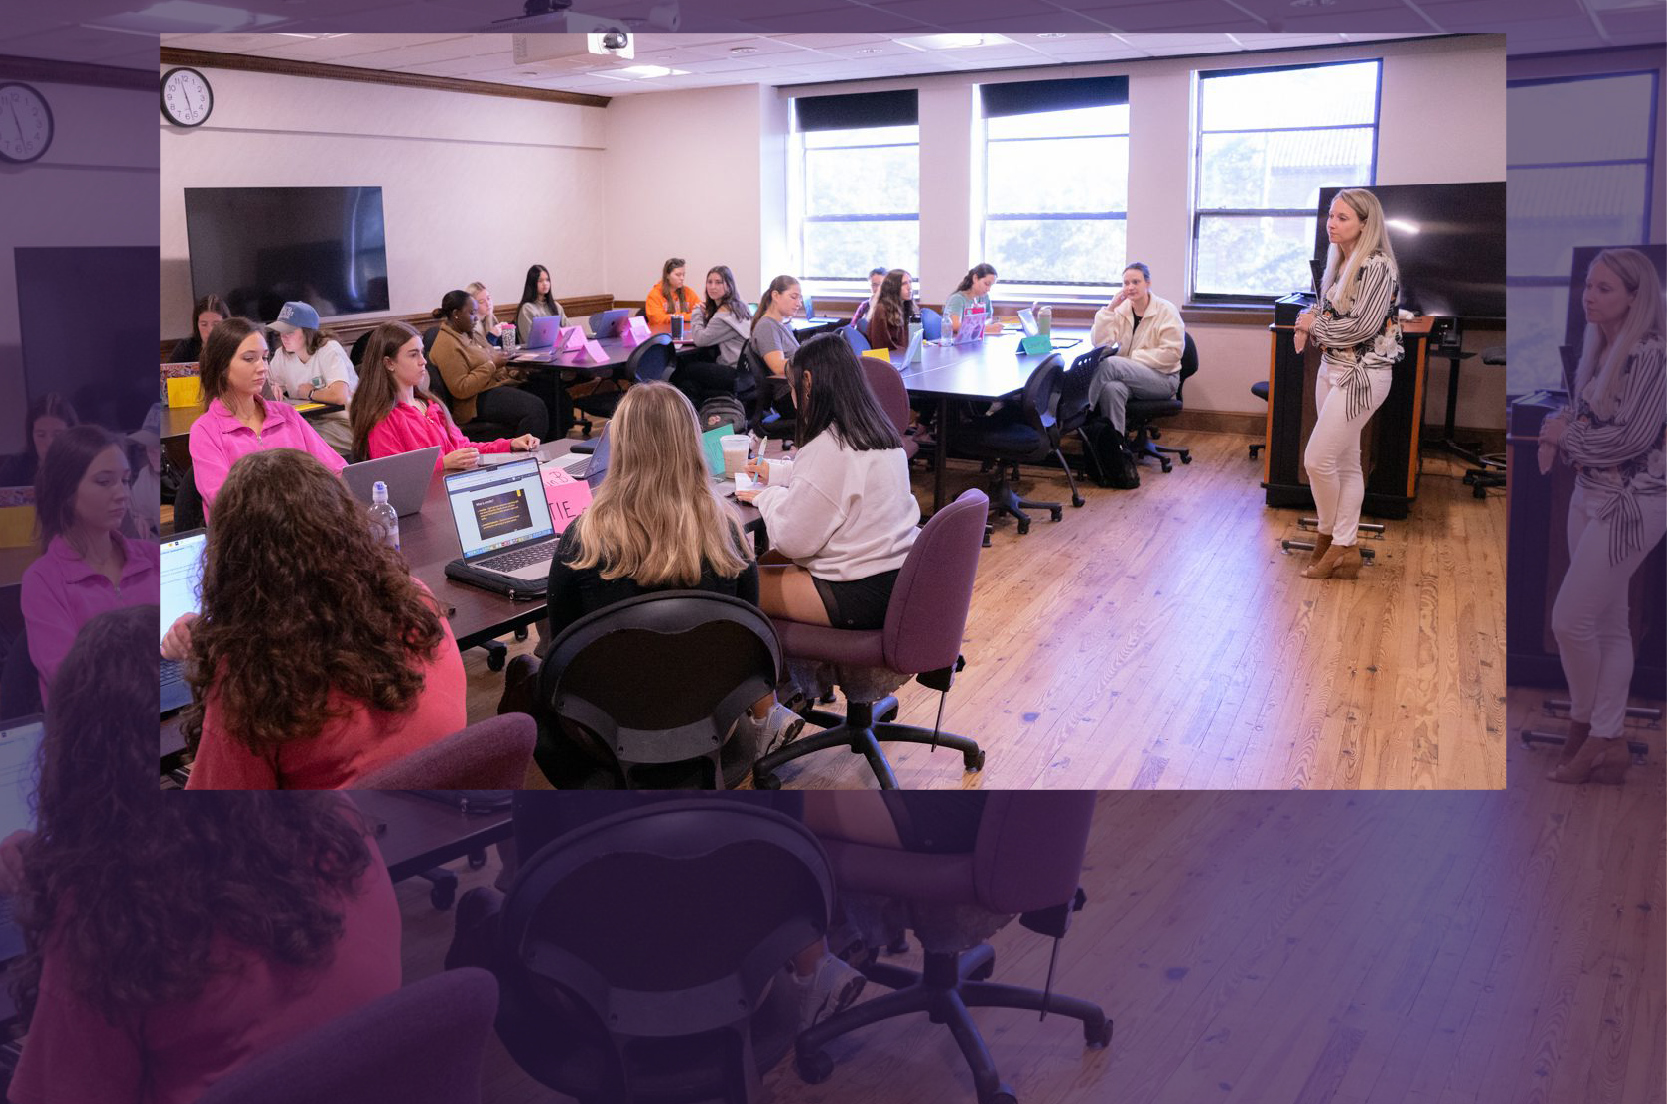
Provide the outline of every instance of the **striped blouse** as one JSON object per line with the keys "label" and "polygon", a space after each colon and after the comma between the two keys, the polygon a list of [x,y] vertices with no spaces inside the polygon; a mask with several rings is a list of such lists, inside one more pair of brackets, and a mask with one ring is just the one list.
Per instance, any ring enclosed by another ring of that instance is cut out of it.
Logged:
{"label": "striped blouse", "polygon": [[1331,383],[1342,388],[1348,400],[1348,412],[1351,420],[1370,408],[1370,384],[1364,370],[1390,370],[1403,354],[1397,306],[1399,289],[1397,277],[1387,257],[1380,251],[1367,258],[1359,268],[1352,302],[1347,310],[1339,310],[1332,299],[1336,287],[1325,288],[1309,337],[1322,347],[1323,358],[1332,370]]}
{"label": "striped blouse", "polygon": [[1641,341],[1622,368],[1621,392],[1613,416],[1599,417],[1582,394],[1578,399],[1559,447],[1563,455],[1577,470],[1577,485],[1604,498],[1598,516],[1611,522],[1610,562],[1615,565],[1643,543],[1642,513],[1637,497],[1667,493],[1667,481],[1664,477],[1664,434],[1667,430],[1667,361],[1661,336]]}

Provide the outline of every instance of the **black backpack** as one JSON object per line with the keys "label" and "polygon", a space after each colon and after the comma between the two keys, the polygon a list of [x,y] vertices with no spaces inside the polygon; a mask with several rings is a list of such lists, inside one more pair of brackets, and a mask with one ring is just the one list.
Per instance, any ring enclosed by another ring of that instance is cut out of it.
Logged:
{"label": "black backpack", "polygon": [[1090,475],[1099,486],[1120,489],[1138,489],[1140,482],[1138,467],[1123,435],[1116,430],[1108,420],[1099,417],[1084,427],[1088,442],[1085,457]]}
{"label": "black backpack", "polygon": [[701,429],[705,432],[727,423],[738,431],[746,429],[749,423],[747,411],[738,398],[732,395],[720,395],[709,399],[701,404],[697,413]]}

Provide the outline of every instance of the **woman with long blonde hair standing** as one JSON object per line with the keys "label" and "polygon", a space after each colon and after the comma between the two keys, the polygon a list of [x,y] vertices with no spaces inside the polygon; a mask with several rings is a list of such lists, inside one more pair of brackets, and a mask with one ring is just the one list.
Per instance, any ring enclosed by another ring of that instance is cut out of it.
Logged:
{"label": "woman with long blonde hair standing", "polygon": [[1306,578],[1354,578],[1363,562],[1356,542],[1365,483],[1359,454],[1363,427],[1389,394],[1393,366],[1403,355],[1397,309],[1398,270],[1378,198],[1365,188],[1343,188],[1332,202],[1327,219],[1328,254],[1318,302],[1295,321],[1299,338],[1316,340],[1323,354],[1315,385],[1318,416],[1303,458],[1318,516],[1318,535],[1310,564],[1302,573]]}
{"label": "woman with long blonde hair standing", "polygon": [[1570,695],[1570,729],[1560,762],[1549,776],[1557,782],[1622,782],[1631,757],[1622,730],[1634,660],[1628,612],[1629,579],[1667,531],[1667,482],[1664,478],[1664,443],[1667,432],[1667,371],[1664,367],[1664,303],[1660,278],[1652,261],[1636,249],[1602,250],[1589,266],[1581,298],[1587,327],[1568,407],[1544,420],[1540,435],[1540,468],[1548,470],[1558,454],[1576,469],[1576,486],[1570,502],[1567,535],[1570,562],[1553,607],[1552,624]]}

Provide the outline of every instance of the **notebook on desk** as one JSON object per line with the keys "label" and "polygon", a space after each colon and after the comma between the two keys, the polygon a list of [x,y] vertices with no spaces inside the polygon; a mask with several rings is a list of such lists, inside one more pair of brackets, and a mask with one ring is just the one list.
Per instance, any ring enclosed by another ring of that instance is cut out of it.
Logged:
{"label": "notebook on desk", "polygon": [[[206,530],[198,529],[175,535],[162,542],[160,548],[160,640],[179,617],[185,614],[199,612],[204,550],[206,546]],[[160,685],[160,713],[165,715],[190,703],[191,691],[184,679],[182,665],[177,661],[161,660]]]}

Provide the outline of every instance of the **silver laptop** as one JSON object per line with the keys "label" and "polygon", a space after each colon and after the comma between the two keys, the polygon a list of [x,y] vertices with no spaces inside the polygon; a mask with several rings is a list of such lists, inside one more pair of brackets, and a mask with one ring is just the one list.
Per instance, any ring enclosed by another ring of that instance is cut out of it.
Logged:
{"label": "silver laptop", "polygon": [[342,478],[354,496],[367,505],[371,502],[374,482],[381,481],[386,485],[389,501],[400,517],[415,513],[421,509],[440,456],[440,447],[433,446],[349,465],[342,472]]}
{"label": "silver laptop", "polygon": [[[206,540],[206,530],[198,529],[169,537],[160,544],[160,640],[179,617],[187,613],[200,612],[200,598]],[[165,658],[161,661],[160,684],[160,712],[165,715],[190,703],[191,691],[183,677],[182,664]]]}
{"label": "silver laptop", "polygon": [[549,349],[554,345],[556,337],[562,325],[561,319],[555,315],[545,315],[534,318],[524,344],[527,349]]}
{"label": "silver laptop", "polygon": [[[37,778],[38,751],[44,735],[44,724],[39,713],[5,722],[0,731],[0,840],[18,830],[32,830],[35,824],[33,804]],[[24,940],[13,916],[13,900],[10,895],[0,894],[0,964],[15,958],[24,952]]]}
{"label": "silver laptop", "polygon": [[474,575],[521,583],[546,581],[558,542],[536,455],[529,455],[503,464],[446,475],[445,483],[449,506],[463,554],[460,562]]}

